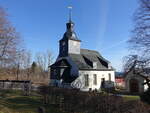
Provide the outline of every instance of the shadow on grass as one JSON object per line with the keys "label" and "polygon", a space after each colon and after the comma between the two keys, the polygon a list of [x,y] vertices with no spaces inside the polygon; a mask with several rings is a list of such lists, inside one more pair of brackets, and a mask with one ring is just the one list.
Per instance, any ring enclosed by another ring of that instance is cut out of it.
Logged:
{"label": "shadow on grass", "polygon": [[42,102],[39,101],[41,100],[37,98],[37,100],[33,98],[29,97],[22,97],[24,96],[20,97],[8,98],[6,98],[0,101],[1,105],[2,105],[7,108],[17,111],[23,113],[29,112],[30,111],[32,113],[33,110],[33,113],[37,111],[37,109],[39,106],[43,106]]}
{"label": "shadow on grass", "polygon": [[[50,105],[46,105],[42,103],[42,97],[40,96],[22,96],[23,93],[19,91],[12,91],[6,90],[8,91],[4,90],[6,91],[1,91],[0,94],[1,99],[0,100],[0,104],[5,107],[12,110],[16,111],[15,113],[17,112],[22,113],[37,113],[38,106],[39,107],[41,107],[42,106],[46,108],[46,113],[60,113],[62,112],[58,111],[58,109],[53,107]],[[13,113],[12,111],[11,113]]]}
{"label": "shadow on grass", "polygon": [[2,98],[6,98],[12,96],[20,95],[24,92],[16,90],[15,90],[0,90],[0,97]]}
{"label": "shadow on grass", "polygon": [[10,103],[12,104],[8,105],[8,107],[16,109],[20,109],[20,107],[24,107],[25,109],[25,107],[30,108],[34,108],[38,106],[41,106],[43,104],[39,101],[41,100],[39,98],[25,97],[23,96],[21,97],[9,98],[5,100],[9,103]]}

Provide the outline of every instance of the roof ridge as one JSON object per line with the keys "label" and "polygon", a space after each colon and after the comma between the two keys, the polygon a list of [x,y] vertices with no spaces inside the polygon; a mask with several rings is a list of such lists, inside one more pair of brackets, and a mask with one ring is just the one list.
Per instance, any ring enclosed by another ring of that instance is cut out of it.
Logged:
{"label": "roof ridge", "polygon": [[98,52],[100,51],[86,49],[79,49],[81,50],[81,54],[89,53],[87,54],[91,53],[95,53],[93,54],[100,56],[102,55]]}
{"label": "roof ridge", "polygon": [[81,48],[81,50],[91,51],[99,53],[99,52],[95,50],[85,49]]}

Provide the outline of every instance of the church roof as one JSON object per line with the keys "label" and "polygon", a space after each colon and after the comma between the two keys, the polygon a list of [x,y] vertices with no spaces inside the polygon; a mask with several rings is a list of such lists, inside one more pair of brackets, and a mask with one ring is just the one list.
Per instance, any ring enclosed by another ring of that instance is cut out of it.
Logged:
{"label": "church roof", "polygon": [[104,70],[108,69],[108,63],[110,62],[105,59],[96,51],[84,49],[81,49],[81,50],[80,54],[69,54],[69,55],[74,63],[78,66],[79,69],[94,69],[94,64],[92,63],[96,63],[97,66],[95,67],[97,67],[96,70],[100,70],[100,69]]}
{"label": "church roof", "polygon": [[[79,69],[80,70],[100,70],[102,71],[113,70],[113,68],[110,69],[109,66],[109,61],[108,61],[102,57],[99,53],[99,52],[91,50],[83,49],[81,49],[80,54],[70,54],[66,57],[70,57],[74,64],[75,63]],[[52,65],[50,66],[54,67],[52,66],[56,67],[59,66],[57,67],[61,67],[63,62],[59,62],[62,61],[64,61],[62,60],[67,58],[64,57],[60,60],[59,60]],[[96,68],[94,68],[94,63],[96,63]],[[66,61],[68,60],[65,60],[65,64],[67,64],[70,62],[66,63]]]}
{"label": "church roof", "polygon": [[67,67],[72,66],[66,61],[68,60],[64,59],[63,60],[56,62],[55,63],[50,66],[52,67]]}

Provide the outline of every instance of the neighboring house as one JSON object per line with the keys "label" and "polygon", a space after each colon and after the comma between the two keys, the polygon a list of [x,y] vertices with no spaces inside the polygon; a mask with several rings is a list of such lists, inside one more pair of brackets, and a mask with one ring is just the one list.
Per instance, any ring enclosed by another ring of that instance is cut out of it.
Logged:
{"label": "neighboring house", "polygon": [[[50,66],[51,70],[51,80],[50,84],[53,85],[61,87],[66,87],[77,88],[85,91],[99,89],[102,87],[113,87],[112,81],[114,83],[115,81],[114,70],[110,64],[110,62],[105,59],[96,51],[86,49],[82,49],[80,48],[81,42],[74,31],[74,23],[70,20],[66,25],[67,29],[63,37],[59,42],[59,53],[58,58],[57,58],[55,63]],[[110,82],[105,82],[108,81]]]}
{"label": "neighboring house", "polygon": [[118,87],[124,88],[125,87],[125,83],[124,74],[125,73],[117,72],[115,74],[115,81],[116,85],[115,83],[116,87]]}
{"label": "neighboring house", "polygon": [[[143,85],[145,81],[144,78],[139,75],[135,74],[133,69],[130,69],[129,71],[125,73],[125,87],[127,91],[127,92],[134,93],[142,93],[147,90],[148,86],[147,85]],[[150,71],[146,71],[149,72],[150,72]]]}

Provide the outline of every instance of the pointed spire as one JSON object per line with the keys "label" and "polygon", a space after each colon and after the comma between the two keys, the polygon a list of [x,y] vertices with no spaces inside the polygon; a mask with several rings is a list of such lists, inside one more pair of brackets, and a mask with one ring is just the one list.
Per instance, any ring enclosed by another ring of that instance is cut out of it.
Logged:
{"label": "pointed spire", "polygon": [[69,32],[73,32],[74,27],[74,23],[72,21],[72,6],[68,6],[69,12],[69,22],[66,24],[67,28],[68,33]]}
{"label": "pointed spire", "polygon": [[72,22],[72,6],[68,6],[69,12],[69,22]]}
{"label": "pointed spire", "polygon": [[76,35],[76,33],[74,31],[74,24],[72,20],[72,6],[68,6],[69,12],[69,22],[66,23],[66,32],[65,32],[63,37],[62,40],[66,40],[70,39],[78,41],[80,41]]}

